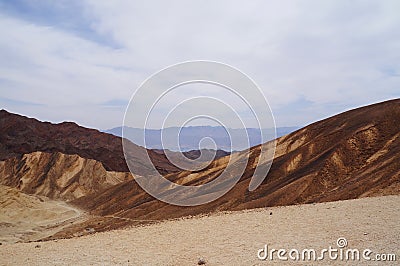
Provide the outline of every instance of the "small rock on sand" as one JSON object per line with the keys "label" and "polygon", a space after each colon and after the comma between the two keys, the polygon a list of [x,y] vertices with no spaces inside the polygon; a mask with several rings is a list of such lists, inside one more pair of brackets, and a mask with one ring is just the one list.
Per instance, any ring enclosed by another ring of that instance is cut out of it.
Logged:
{"label": "small rock on sand", "polygon": [[203,258],[199,258],[198,263],[196,264],[201,265],[205,265],[206,263],[205,259]]}

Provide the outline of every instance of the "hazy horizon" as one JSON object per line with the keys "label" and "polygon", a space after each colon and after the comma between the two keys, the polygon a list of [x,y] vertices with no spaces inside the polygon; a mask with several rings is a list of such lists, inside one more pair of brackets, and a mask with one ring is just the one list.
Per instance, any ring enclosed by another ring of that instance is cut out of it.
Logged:
{"label": "hazy horizon", "polygon": [[[77,121],[64,119],[58,120],[49,120],[41,119],[30,114],[22,113],[18,112],[14,112],[8,109],[1,107],[0,110],[4,110],[8,112],[36,119],[43,122],[58,123],[69,122],[73,122],[79,125],[84,127],[96,129],[104,132],[118,128],[123,126],[123,122],[121,119],[121,124],[112,126],[108,128],[93,127],[83,124],[82,124]],[[314,123],[336,115],[341,113],[355,109],[361,107],[375,104],[400,98],[392,98],[381,101],[377,101],[366,104],[365,105],[357,106],[341,110],[335,113],[329,114],[316,120],[310,121],[305,123],[301,125],[284,125],[282,126],[276,125],[276,128],[296,128],[300,129]],[[200,125],[195,125],[183,126],[185,127],[208,126],[215,127],[219,127],[219,125],[210,125],[198,124]],[[149,127],[145,129],[152,130],[159,130],[162,128],[153,128]],[[182,126],[168,126],[167,128],[177,127],[179,128]],[[228,127],[234,129],[240,129],[240,127]],[[248,128],[257,129],[256,127],[246,127]],[[129,126],[125,125],[126,127],[137,128]]]}
{"label": "hazy horizon", "polygon": [[[243,71],[255,81],[269,101],[277,126],[302,126],[350,109],[399,97],[400,71],[400,47],[398,30],[400,26],[399,1],[354,1],[351,5],[344,1],[312,1],[246,2],[218,1],[208,4],[201,2],[170,1],[122,2],[117,5],[99,1],[18,1],[0,1],[0,59],[0,107],[16,113],[51,122],[72,121],[87,127],[105,129],[121,126],[126,107],[132,95],[142,82],[156,72],[166,67],[183,61],[205,59],[226,63]],[[192,97],[205,94],[221,99],[231,99],[218,89],[197,84],[179,93],[178,97]],[[174,101],[165,101],[166,106]]]}

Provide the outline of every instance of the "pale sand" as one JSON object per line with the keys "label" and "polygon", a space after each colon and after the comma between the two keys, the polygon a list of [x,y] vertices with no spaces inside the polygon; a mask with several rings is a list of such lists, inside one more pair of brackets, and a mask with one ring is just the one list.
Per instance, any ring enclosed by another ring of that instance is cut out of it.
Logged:
{"label": "pale sand", "polygon": [[[272,248],[300,249],[311,248],[318,250],[331,246],[336,248],[336,238],[345,237],[348,242],[348,248],[356,248],[361,250],[368,248],[376,252],[397,254],[397,262],[386,262],[381,265],[398,265],[400,260],[400,196],[381,197],[328,203],[282,207],[218,214],[207,217],[198,217],[164,222],[147,226],[94,234],[79,238],[37,243],[4,244],[0,246],[0,265],[11,265],[107,265],[111,264],[132,265],[197,265],[199,257],[205,258],[207,265],[267,265],[272,261],[260,261],[257,257],[257,251],[267,243]],[[361,261],[348,263],[345,265],[377,265],[377,263]],[[317,264],[346,264],[343,262],[331,261],[327,259]],[[317,262],[295,262],[294,265],[315,265]],[[289,263],[275,260],[273,262],[285,265]]]}
{"label": "pale sand", "polygon": [[25,242],[38,240],[52,235],[73,223],[82,222],[85,218],[84,212],[64,202],[52,200],[44,196],[30,195],[21,192],[17,189],[6,186],[0,185],[0,243],[6,243]]}

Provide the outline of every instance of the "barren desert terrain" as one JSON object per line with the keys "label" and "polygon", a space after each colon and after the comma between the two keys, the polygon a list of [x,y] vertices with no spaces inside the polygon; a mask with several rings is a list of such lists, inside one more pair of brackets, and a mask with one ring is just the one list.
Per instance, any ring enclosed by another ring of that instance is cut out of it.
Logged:
{"label": "barren desert terrain", "polygon": [[68,204],[62,201],[52,200],[44,196],[30,195],[21,192],[14,188],[0,185],[0,243],[11,243],[23,241],[25,242],[37,240],[48,237],[61,230],[65,227],[85,219],[85,215],[83,211]]}
{"label": "barren desert terrain", "polygon": [[[258,259],[256,252],[267,244],[270,248],[299,249],[313,248],[318,251],[331,246],[337,249],[337,239],[342,237],[347,240],[348,248],[363,250],[368,248],[372,251],[371,258],[377,253],[396,254],[398,261],[400,257],[400,213],[398,207],[400,203],[400,196],[385,196],[334,202],[267,208],[233,212],[224,212],[206,216],[199,216],[166,221],[155,224],[97,233],[82,237],[43,242],[4,244],[0,245],[0,265],[7,265],[133,265],[197,265],[201,257],[207,265],[258,265],[279,264],[310,265],[318,262],[310,261],[280,261],[275,257],[273,261],[263,261]],[[396,262],[358,261],[348,262],[326,258],[317,264],[326,265],[396,265]]]}

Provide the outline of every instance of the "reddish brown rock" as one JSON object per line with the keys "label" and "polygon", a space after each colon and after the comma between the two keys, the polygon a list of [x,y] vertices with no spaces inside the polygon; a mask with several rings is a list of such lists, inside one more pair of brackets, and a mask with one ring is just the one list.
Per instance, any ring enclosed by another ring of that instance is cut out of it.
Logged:
{"label": "reddish brown rock", "polygon": [[[94,129],[85,128],[71,122],[65,122],[57,124],[53,124],[48,122],[42,122],[32,118],[28,118],[23,116],[10,113],[4,110],[0,110],[0,161],[36,151],[49,152],[49,153],[60,152],[66,154],[76,154],[83,158],[92,159],[96,160],[102,163],[106,170],[124,172],[129,171],[124,158],[121,138],[110,134],[104,133]],[[160,173],[164,174],[180,170],[171,164],[163,154],[159,154],[129,142],[129,149],[137,164],[138,174],[145,174],[148,170],[141,166],[140,162],[147,152]]]}
{"label": "reddish brown rock", "polygon": [[[114,186],[99,194],[83,197],[75,201],[76,205],[86,209],[96,215],[103,217],[82,226],[89,226],[102,220],[95,230],[106,230],[132,224],[224,210],[238,210],[251,208],[342,200],[381,195],[400,194],[400,100],[397,99],[352,110],[312,124],[291,134],[278,139],[274,163],[267,177],[258,189],[249,193],[248,188],[260,150],[260,146],[251,149],[248,167],[237,185],[225,195],[217,200],[204,205],[193,207],[182,207],[166,204],[153,198],[142,190],[134,180],[128,181]],[[206,170],[195,173],[185,172],[167,175],[169,179],[181,184],[201,184],[218,176],[227,164],[228,157],[224,157],[213,162]],[[70,231],[80,230],[79,226],[70,228],[61,235],[68,236]],[[248,156],[243,153],[239,156]]]}

